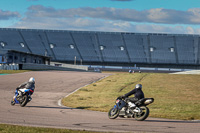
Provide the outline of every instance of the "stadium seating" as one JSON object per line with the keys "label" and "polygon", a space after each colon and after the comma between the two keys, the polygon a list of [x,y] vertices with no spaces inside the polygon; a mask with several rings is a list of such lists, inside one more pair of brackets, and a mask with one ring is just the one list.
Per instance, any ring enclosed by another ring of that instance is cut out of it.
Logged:
{"label": "stadium seating", "polygon": [[30,52],[18,30],[4,29],[0,29],[0,50],[7,49],[11,49],[24,52]]}
{"label": "stadium seating", "polygon": [[147,43],[145,42],[147,42],[146,38],[142,35],[127,34],[123,34],[124,38],[127,49],[129,55],[131,60],[131,62],[146,63],[147,63],[147,59],[149,58],[148,54],[145,54],[148,52],[145,52],[147,48]]}
{"label": "stadium seating", "polygon": [[86,34],[80,33],[72,33],[72,35],[75,41],[75,44],[77,48],[80,52],[81,56],[84,62],[85,61],[89,62],[93,61],[97,62],[101,61],[100,49],[99,51],[98,46],[95,41],[95,35],[91,33],[84,33]]}
{"label": "stadium seating", "polygon": [[163,36],[151,35],[150,38],[150,47],[152,47],[155,49],[149,53],[151,53],[151,59],[152,63],[176,63],[175,51],[170,49],[171,48],[175,49],[173,36]]}
{"label": "stadium seating", "polygon": [[109,62],[129,62],[129,60],[126,50],[126,48],[123,42],[121,34],[117,33],[119,34],[100,33],[96,34],[98,35],[99,42],[99,46],[102,46],[105,47],[101,50],[102,54],[103,60]]}
{"label": "stadium seating", "polygon": [[53,30],[42,30],[20,29],[12,29],[0,28],[0,50],[7,49],[15,50],[25,52],[41,55],[46,55],[51,57],[51,60],[58,61],[73,61],[76,59],[77,61],[103,63],[129,63],[166,64],[175,64],[198,65],[199,61],[199,41],[199,36],[189,35],[156,34],[154,33],[146,33],[104,32],[75,31]]}
{"label": "stadium seating", "polygon": [[[46,32],[49,43],[49,45],[53,44],[53,47],[50,46],[52,50],[55,55],[55,60],[66,61],[64,60],[72,61],[76,58],[77,60],[81,60],[81,59],[80,55],[75,47],[76,47],[74,43],[73,39],[69,32],[57,32],[50,31]],[[69,47],[72,46],[74,47]]]}
{"label": "stadium seating", "polygon": [[40,36],[38,32],[39,31],[34,30],[36,31],[30,31],[32,32],[28,31],[21,31],[21,33],[26,43],[33,54],[43,55],[44,57],[45,53],[45,48],[44,44],[43,44]]}
{"label": "stadium seating", "polygon": [[195,62],[194,47],[194,38],[191,36],[186,36],[188,37],[182,36],[176,36],[176,41],[177,49],[178,59],[179,63],[184,64],[194,64]]}

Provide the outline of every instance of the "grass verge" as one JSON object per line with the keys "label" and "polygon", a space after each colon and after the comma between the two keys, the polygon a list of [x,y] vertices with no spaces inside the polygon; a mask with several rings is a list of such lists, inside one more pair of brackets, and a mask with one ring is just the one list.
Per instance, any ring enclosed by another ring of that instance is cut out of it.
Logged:
{"label": "grass verge", "polygon": [[200,75],[176,75],[170,74],[148,73],[136,73],[132,74],[126,73],[116,73],[102,80],[85,87],[81,88],[80,90],[73,94],[67,97],[62,100],[62,104],[69,107],[85,109],[99,111],[107,112],[114,104],[115,100],[118,96],[122,95],[132,90],[137,83],[141,83],[143,86],[143,90],[145,94],[145,97],[152,97],[155,99],[154,103],[148,106],[150,109],[150,117],[166,118],[173,119],[191,120],[200,119],[199,110],[200,112],[200,85],[199,78],[200,80]]}
{"label": "grass verge", "polygon": [[29,70],[0,70],[0,74],[8,74],[21,73],[31,71]]}
{"label": "grass verge", "polygon": [[21,133],[99,133],[97,132],[86,131],[76,130],[62,129],[48,128],[32,127],[23,126],[19,126],[4,124],[0,124],[0,133],[16,133],[14,132]]}

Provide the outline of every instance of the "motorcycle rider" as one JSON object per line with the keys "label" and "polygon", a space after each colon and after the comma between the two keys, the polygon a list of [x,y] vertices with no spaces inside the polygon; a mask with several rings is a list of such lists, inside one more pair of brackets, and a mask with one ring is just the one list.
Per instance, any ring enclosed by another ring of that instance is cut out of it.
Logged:
{"label": "motorcycle rider", "polygon": [[[129,92],[122,96],[120,97],[122,98],[126,98],[127,98],[127,100],[127,102],[131,108],[135,108],[136,106],[134,103],[139,100],[143,98],[144,98],[144,94],[142,90],[142,85],[140,84],[136,84],[135,88]],[[135,97],[132,97],[128,98],[126,97],[133,95],[134,93]]]}
{"label": "motorcycle rider", "polygon": [[[18,85],[20,86],[15,89],[20,90],[18,89],[22,90],[20,92],[19,90],[19,96],[23,95],[21,93],[21,92],[22,91],[28,89],[29,89],[31,96],[33,94],[35,87],[35,78],[33,77],[31,77],[28,82],[25,82],[20,85]],[[32,99],[30,96],[29,98],[30,102]]]}

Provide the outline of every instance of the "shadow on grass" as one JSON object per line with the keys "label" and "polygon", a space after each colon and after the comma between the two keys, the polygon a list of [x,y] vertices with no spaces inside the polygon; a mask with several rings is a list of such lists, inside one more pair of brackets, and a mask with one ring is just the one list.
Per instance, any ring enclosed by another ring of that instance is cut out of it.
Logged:
{"label": "shadow on grass", "polygon": [[86,107],[77,107],[77,109],[87,109],[92,107],[88,106]]}

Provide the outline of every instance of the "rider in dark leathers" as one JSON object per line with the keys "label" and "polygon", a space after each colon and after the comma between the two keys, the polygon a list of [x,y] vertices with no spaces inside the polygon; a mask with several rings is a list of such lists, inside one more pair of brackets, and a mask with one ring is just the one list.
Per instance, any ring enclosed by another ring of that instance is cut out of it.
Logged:
{"label": "rider in dark leathers", "polygon": [[[142,85],[140,84],[136,84],[135,88],[133,90],[122,96],[121,95],[122,98],[127,98],[127,100],[128,100],[128,104],[132,107],[135,107],[135,104],[134,103],[139,100],[143,98],[144,98],[144,94],[142,90]],[[130,97],[129,96],[133,95],[133,93],[135,97],[132,97],[128,98],[126,97]]]}

